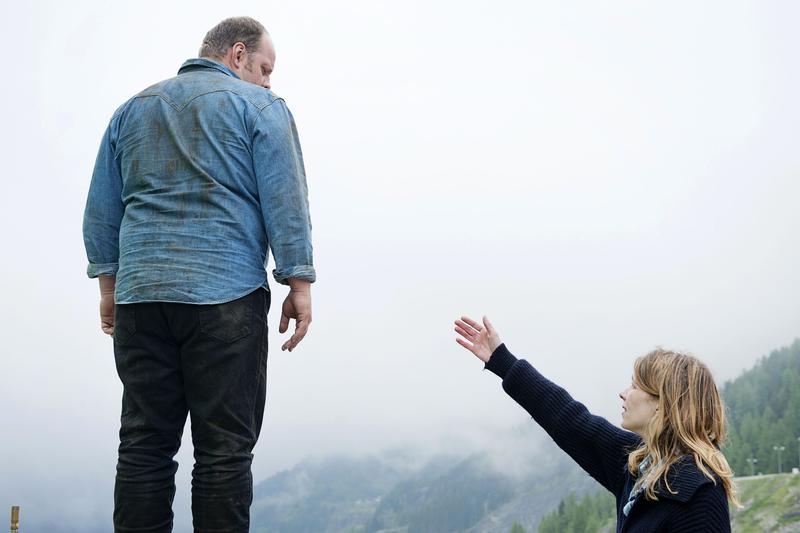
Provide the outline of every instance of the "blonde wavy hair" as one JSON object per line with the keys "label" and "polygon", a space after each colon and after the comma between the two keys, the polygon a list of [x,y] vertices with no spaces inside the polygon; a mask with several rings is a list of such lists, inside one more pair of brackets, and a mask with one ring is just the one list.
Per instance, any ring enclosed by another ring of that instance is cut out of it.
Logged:
{"label": "blonde wavy hair", "polygon": [[643,461],[649,456],[649,466],[636,484],[644,488],[646,499],[657,500],[655,489],[659,479],[665,488],[674,494],[668,483],[667,476],[670,467],[684,455],[692,456],[698,469],[716,484],[715,474],[721,482],[729,500],[733,505],[739,505],[731,469],[720,449],[726,437],[726,428],[724,406],[708,367],[692,355],[659,349],[637,359],[634,365],[634,381],[636,386],[657,399],[657,410],[642,434],[643,443],[629,454],[628,467],[632,475],[637,476]]}

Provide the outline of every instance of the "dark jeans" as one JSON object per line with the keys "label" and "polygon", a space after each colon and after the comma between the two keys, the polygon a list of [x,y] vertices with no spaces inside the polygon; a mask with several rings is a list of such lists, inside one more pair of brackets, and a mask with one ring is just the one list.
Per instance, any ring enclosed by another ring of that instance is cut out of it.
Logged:
{"label": "dark jeans", "polygon": [[192,473],[192,511],[195,532],[248,532],[252,494],[251,453],[260,432],[265,403],[267,348],[267,314],[270,304],[270,293],[263,288],[244,297],[224,304],[200,305],[169,303],[143,303],[118,305],[116,309],[114,347],[117,370],[124,387],[122,403],[119,455],[114,497],[114,523],[116,532],[170,532],[173,520],[172,503],[175,492],[174,475],[179,465],[173,459],[179,448],[186,417],[190,414],[195,463]]}

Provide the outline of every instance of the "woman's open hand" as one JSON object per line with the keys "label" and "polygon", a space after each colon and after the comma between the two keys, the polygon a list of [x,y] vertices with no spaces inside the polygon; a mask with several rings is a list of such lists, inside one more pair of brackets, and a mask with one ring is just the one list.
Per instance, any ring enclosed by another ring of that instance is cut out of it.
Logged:
{"label": "woman's open hand", "polygon": [[486,364],[494,351],[502,342],[489,320],[484,316],[482,325],[466,316],[462,316],[461,319],[455,320],[455,331],[463,338],[456,338],[456,342],[473,353],[477,357]]}

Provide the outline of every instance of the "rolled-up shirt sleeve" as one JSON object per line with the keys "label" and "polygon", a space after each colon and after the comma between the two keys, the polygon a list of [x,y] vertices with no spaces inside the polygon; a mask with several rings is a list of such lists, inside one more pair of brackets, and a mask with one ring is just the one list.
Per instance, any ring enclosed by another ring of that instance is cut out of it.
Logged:
{"label": "rolled-up shirt sleeve", "polygon": [[103,136],[95,164],[88,195],[83,221],[83,236],[88,262],[87,274],[91,279],[101,275],[115,276],[118,270],[119,252],[119,233],[124,211],[124,205],[122,201],[122,180],[118,162],[115,157],[113,135],[113,118]]}
{"label": "rolled-up shirt sleeve", "polygon": [[297,278],[314,282],[316,277],[314,268],[307,186],[302,154],[294,119],[282,100],[278,99],[263,109],[255,120],[253,131],[253,160],[261,207],[269,244],[275,261],[273,276],[278,283],[286,284],[288,278]]}

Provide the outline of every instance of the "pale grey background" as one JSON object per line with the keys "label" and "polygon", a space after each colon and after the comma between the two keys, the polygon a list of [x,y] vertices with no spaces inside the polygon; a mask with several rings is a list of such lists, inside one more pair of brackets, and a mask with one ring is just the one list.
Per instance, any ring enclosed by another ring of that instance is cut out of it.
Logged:
{"label": "pale grey background", "polygon": [[[313,287],[314,319],[310,334],[294,353],[270,352],[267,416],[253,469],[257,481],[312,454],[362,453],[399,445],[459,452],[486,446],[527,416],[500,391],[499,382],[453,342],[452,319],[462,313],[490,315],[507,344],[600,413],[618,422],[620,401],[634,358],[658,345],[692,351],[710,364],[720,382],[735,377],[759,357],[799,336],[800,303],[798,106],[797,31],[800,9],[795,2],[395,2],[46,2],[3,6],[2,160],[3,296],[2,312],[0,509],[20,503],[28,516],[53,516],[75,524],[109,520],[121,388],[114,368],[111,341],[98,330],[96,282],[86,279],[80,217],[100,136],[116,106],[149,84],[173,75],[184,60],[195,55],[205,31],[227,15],[250,14],[269,27],[278,50],[273,90],[286,99],[297,120],[307,165],[319,282]],[[186,524],[190,447],[179,452],[178,524]],[[276,311],[285,291],[275,289],[272,346],[280,346]]]}

